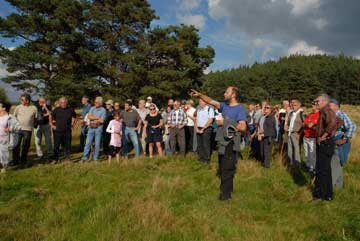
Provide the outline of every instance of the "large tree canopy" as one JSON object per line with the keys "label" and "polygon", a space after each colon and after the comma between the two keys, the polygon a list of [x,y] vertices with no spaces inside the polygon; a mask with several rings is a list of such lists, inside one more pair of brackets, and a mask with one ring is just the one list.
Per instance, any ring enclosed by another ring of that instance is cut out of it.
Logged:
{"label": "large tree canopy", "polygon": [[212,62],[214,51],[211,47],[199,48],[199,38],[196,28],[187,26],[175,26],[151,29],[150,24],[156,17],[155,13],[147,1],[141,0],[82,0],[78,1],[68,0],[7,0],[17,11],[4,18],[0,18],[0,35],[5,38],[22,39],[24,43],[12,50],[0,46],[0,60],[7,65],[7,70],[12,74],[3,79],[19,89],[35,92],[39,91],[43,92],[53,100],[63,95],[77,99],[83,94],[99,93],[115,96],[121,99],[137,96],[154,94],[159,100],[170,96],[179,97],[185,94],[188,88],[200,86],[203,72]]}

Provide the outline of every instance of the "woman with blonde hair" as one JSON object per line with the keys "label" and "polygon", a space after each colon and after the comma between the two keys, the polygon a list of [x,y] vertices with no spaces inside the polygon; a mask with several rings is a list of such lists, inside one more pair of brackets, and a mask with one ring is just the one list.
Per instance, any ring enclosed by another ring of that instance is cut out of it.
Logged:
{"label": "woman with blonde hair", "polygon": [[277,123],[274,116],[274,111],[273,107],[269,104],[268,103],[264,106],[263,113],[264,117],[263,128],[261,131],[262,139],[260,143],[260,150],[261,160],[265,168],[269,168],[271,159],[273,145],[276,138],[277,132],[276,123],[277,125]]}

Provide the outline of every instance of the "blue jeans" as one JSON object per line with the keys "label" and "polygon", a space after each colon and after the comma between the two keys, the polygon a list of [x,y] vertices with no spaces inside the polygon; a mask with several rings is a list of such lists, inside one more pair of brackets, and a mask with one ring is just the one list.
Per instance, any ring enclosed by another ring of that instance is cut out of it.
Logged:
{"label": "blue jeans", "polygon": [[352,142],[348,141],[342,145],[338,146],[338,150],[340,159],[341,166],[344,166],[346,163],[348,159],[349,154],[351,149],[351,143]]}
{"label": "blue jeans", "polygon": [[[134,147],[135,151],[135,157],[139,157],[140,155],[140,151],[139,147],[138,136],[136,132],[135,132],[133,128],[125,127],[125,137],[126,139],[131,141]],[[128,153],[127,147],[126,149],[125,147],[124,152],[125,157],[127,157]]]}
{"label": "blue jeans", "polygon": [[41,125],[37,125],[39,126],[35,129],[35,142],[36,150],[38,157],[42,157],[43,155],[42,149],[41,148],[42,136],[46,137],[45,138],[45,144],[47,148],[47,154],[48,156],[52,156],[53,154],[53,149],[51,137],[51,128],[49,124],[45,124]]}
{"label": "blue jeans", "polygon": [[93,160],[97,161],[99,157],[99,155],[101,140],[103,129],[103,127],[101,126],[97,128],[89,128],[88,130],[85,148],[83,154],[82,160],[87,160],[90,152],[92,143],[94,138],[95,138],[95,148],[93,158]]}
{"label": "blue jeans", "polygon": [[256,128],[255,124],[249,124],[248,127],[248,132],[246,132],[245,137],[245,145],[248,146],[249,146],[250,142],[251,134],[253,134],[256,129]]}

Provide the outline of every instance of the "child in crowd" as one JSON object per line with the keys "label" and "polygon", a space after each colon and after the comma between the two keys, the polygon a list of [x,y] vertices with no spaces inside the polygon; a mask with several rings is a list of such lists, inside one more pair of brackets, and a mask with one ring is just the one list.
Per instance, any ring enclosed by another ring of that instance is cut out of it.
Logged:
{"label": "child in crowd", "polygon": [[0,157],[1,173],[5,172],[7,167],[8,167],[9,161],[9,151],[12,150],[17,143],[18,141],[18,133],[21,129],[20,125],[15,117],[9,113],[11,105],[6,103],[0,103]]}
{"label": "child in crowd", "polygon": [[111,133],[110,147],[110,151],[108,156],[108,160],[109,164],[111,164],[112,156],[116,156],[116,160],[118,164],[119,163],[120,155],[121,142],[122,130],[122,120],[119,111],[115,111],[113,117],[114,115],[114,119],[110,121],[109,125],[107,127],[106,132]]}

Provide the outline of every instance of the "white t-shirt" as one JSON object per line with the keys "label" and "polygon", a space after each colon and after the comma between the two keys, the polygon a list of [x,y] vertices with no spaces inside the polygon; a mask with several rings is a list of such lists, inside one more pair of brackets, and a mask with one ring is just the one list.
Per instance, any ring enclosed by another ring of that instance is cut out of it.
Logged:
{"label": "white t-shirt", "polygon": [[190,107],[192,108],[188,109],[186,113],[187,117],[187,126],[194,126],[194,122],[190,117],[194,118],[194,114],[196,110],[194,107]]}

